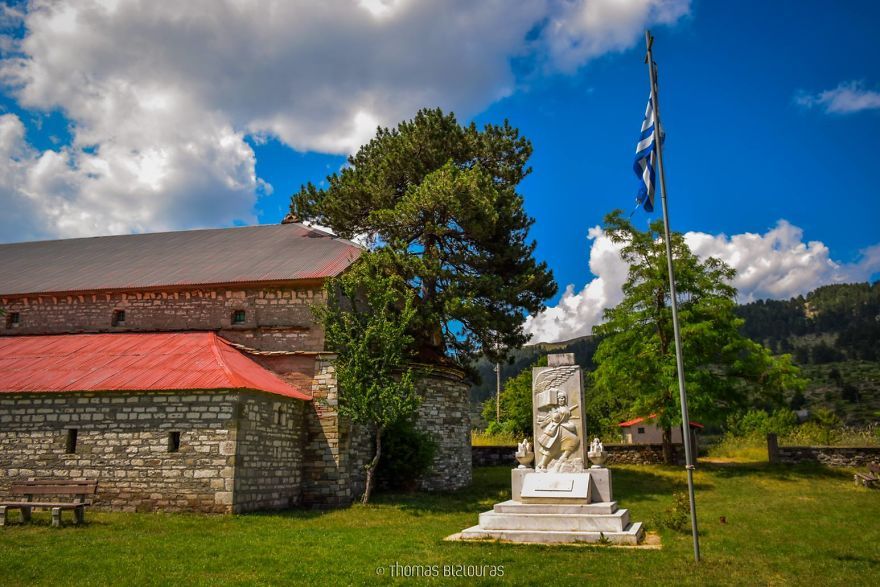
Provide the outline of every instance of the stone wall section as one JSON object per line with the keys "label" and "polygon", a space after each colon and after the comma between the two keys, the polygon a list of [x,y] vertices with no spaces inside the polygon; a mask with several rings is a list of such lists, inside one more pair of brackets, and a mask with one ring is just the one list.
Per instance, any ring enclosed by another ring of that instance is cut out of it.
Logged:
{"label": "stone wall section", "polygon": [[778,446],[776,458],[771,458],[771,462],[783,464],[818,463],[829,466],[840,467],[863,467],[873,462],[880,463],[880,447],[834,447]]}
{"label": "stone wall section", "polygon": [[[662,444],[605,444],[604,447],[608,454],[607,464],[636,464],[640,465],[663,464],[663,449]],[[518,465],[515,456],[516,448],[507,446],[471,446],[473,466],[477,467],[507,465],[513,467]],[[684,455],[683,444],[673,444],[673,458],[677,464],[684,464]]]}
{"label": "stone wall section", "polygon": [[[99,483],[95,508],[120,511],[190,511],[222,513],[286,507],[298,503],[301,487],[304,401],[254,392],[181,391],[171,392],[20,394],[0,394],[0,499],[9,498],[11,485],[19,479],[97,479]],[[67,453],[68,432],[71,428],[77,430],[75,452]],[[179,432],[179,448],[172,452],[170,436]]]}
{"label": "stone wall section", "polygon": [[[0,324],[0,335],[34,335],[68,333],[198,331],[214,330],[228,340],[261,350],[294,350],[315,351],[323,349],[323,331],[315,322],[310,306],[323,302],[325,296],[321,285],[298,285],[281,288],[238,288],[216,287],[169,289],[153,291],[90,293],[74,295],[34,295],[18,298],[1,298],[0,303],[8,312],[18,312],[21,320],[15,328]],[[113,315],[118,309],[125,312],[124,324],[113,325]],[[237,309],[245,312],[244,323],[233,325],[233,314]]]}
{"label": "stone wall section", "polygon": [[303,466],[303,502],[314,507],[336,507],[350,504],[353,498],[351,487],[351,469],[349,461],[350,435],[350,426],[339,417],[338,410],[338,389],[332,355],[321,355],[314,359],[312,385],[312,396],[311,409],[307,411],[305,419],[307,433]]}
{"label": "stone wall section", "polygon": [[[73,479],[98,479],[99,485],[94,507],[124,511],[194,511],[224,513],[232,511],[234,483],[236,393],[187,392],[183,394],[151,393],[36,394],[0,396],[0,497],[8,499],[11,483],[32,478]],[[66,453],[67,429],[77,429],[75,454]],[[180,432],[180,446],[178,452],[169,452],[170,432]]]}
{"label": "stone wall section", "polygon": [[446,491],[458,489],[469,485],[472,480],[469,404],[468,400],[469,386],[461,372],[450,370],[432,369],[426,373],[421,373],[418,388],[422,398],[417,415],[417,428],[429,434],[435,442],[437,447],[431,471],[419,481],[419,488],[431,491]]}
{"label": "stone wall section", "polygon": [[302,490],[302,477],[305,402],[261,393],[242,393],[236,436],[234,492],[234,513],[259,510],[288,508],[300,504]]}

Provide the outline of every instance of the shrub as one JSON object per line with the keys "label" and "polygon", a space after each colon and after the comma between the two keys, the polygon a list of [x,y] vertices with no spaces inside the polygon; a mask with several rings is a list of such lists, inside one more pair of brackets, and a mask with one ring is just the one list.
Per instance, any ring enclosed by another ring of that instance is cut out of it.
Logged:
{"label": "shrub", "polygon": [[677,492],[673,494],[673,503],[672,507],[668,508],[654,520],[656,526],[670,529],[677,532],[683,532],[689,528],[690,516],[690,508],[688,495],[684,492]]}
{"label": "shrub", "polygon": [[431,468],[436,450],[436,443],[428,434],[416,429],[412,421],[406,420],[386,429],[382,437],[383,449],[378,469],[379,483],[385,488],[410,490],[415,489],[419,478]]}
{"label": "shrub", "polygon": [[729,418],[727,424],[728,433],[738,437],[765,436],[770,433],[781,435],[787,434],[797,427],[797,416],[789,409],[779,409],[770,414],[763,410],[751,410],[742,415]]}

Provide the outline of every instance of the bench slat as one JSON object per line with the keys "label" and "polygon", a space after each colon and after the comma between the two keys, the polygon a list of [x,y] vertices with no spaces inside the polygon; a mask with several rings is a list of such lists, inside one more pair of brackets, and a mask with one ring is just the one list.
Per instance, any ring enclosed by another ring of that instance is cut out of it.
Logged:
{"label": "bench slat", "polygon": [[11,492],[14,495],[84,495],[95,494],[97,491],[97,481],[59,481],[52,482],[34,481],[29,482],[19,482],[12,485]]}

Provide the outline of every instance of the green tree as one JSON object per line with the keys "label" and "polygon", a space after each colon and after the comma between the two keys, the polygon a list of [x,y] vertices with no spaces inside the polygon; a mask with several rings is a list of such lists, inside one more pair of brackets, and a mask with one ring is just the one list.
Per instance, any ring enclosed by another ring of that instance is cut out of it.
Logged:
{"label": "green tree", "polygon": [[327,346],[337,354],[334,363],[339,391],[339,414],[352,422],[372,429],[375,440],[374,456],[366,467],[366,486],[362,501],[368,504],[374,484],[376,470],[382,454],[382,434],[390,427],[413,416],[420,401],[414,383],[414,375],[409,365],[411,354],[412,338],[406,331],[415,314],[412,294],[399,277],[384,275],[370,254],[365,254],[346,273],[326,283],[327,305],[312,308],[325,331]]}
{"label": "green tree", "polygon": [[530,366],[524,369],[517,375],[505,381],[500,397],[501,421],[494,425],[496,412],[494,396],[488,398],[483,405],[482,415],[485,420],[490,423],[490,431],[498,430],[516,436],[529,435],[533,434],[533,414],[532,371],[533,367],[547,366],[547,358],[546,354]]}
{"label": "green tree", "polygon": [[[622,246],[621,256],[629,265],[628,277],[623,287],[624,299],[617,307],[605,311],[606,322],[593,330],[602,337],[594,359],[598,367],[592,374],[595,401],[601,402],[607,412],[639,416],[658,413],[658,425],[663,429],[664,451],[667,460],[671,460],[671,430],[681,422],[667,266],[662,221],[653,221],[647,231],[639,231],[617,210],[606,216],[604,230],[613,242]],[[680,233],[673,233],[671,242],[675,267],[684,363],[690,412],[694,418],[723,422],[727,415],[753,405],[782,406],[785,390],[802,388],[805,384],[787,354],[776,358],[764,347],[741,334],[742,320],[734,314],[736,290],[729,284],[735,271],[717,258],[709,258],[702,261],[691,252]]]}
{"label": "green tree", "polygon": [[329,178],[323,190],[309,183],[292,197],[291,209],[294,215],[332,228],[335,232],[348,239],[361,234],[370,237],[380,263],[392,273],[404,279],[415,292],[416,314],[411,328],[420,360],[430,362],[453,359],[461,366],[469,365],[476,352],[483,351],[494,361],[501,359],[505,349],[518,348],[529,339],[523,331],[524,315],[542,310],[544,301],[557,291],[550,269],[533,258],[535,243],[528,240],[528,229],[534,221],[526,214],[516,186],[531,170],[525,165],[532,151],[531,143],[509,125],[460,126],[453,115],[436,110],[421,110],[413,120],[401,123],[395,129],[379,128],[375,137],[349,159],[349,165]]}

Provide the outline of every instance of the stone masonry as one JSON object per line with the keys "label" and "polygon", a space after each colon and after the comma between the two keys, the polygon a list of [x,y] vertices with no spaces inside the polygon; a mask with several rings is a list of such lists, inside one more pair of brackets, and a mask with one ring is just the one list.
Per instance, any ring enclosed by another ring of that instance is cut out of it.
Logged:
{"label": "stone masonry", "polygon": [[[315,351],[323,348],[323,333],[314,323],[311,306],[323,302],[322,284],[306,284],[267,288],[186,288],[128,292],[90,293],[67,295],[36,295],[0,298],[0,305],[9,313],[19,313],[19,322],[15,325],[0,324],[0,335],[29,335],[101,332],[151,332],[193,330],[214,330],[228,340],[261,350]],[[115,311],[125,311],[124,323],[113,325]],[[233,324],[233,312],[244,311],[244,322]]]}
{"label": "stone masonry", "polygon": [[[297,503],[300,497],[304,402],[255,392],[186,392],[23,394],[0,395],[0,498],[6,497],[13,481],[31,478],[95,478],[100,482],[95,507],[125,511],[194,511],[224,513],[284,507]],[[179,449],[172,451],[172,434],[179,433]],[[68,453],[71,430],[76,430],[75,447]]]}

